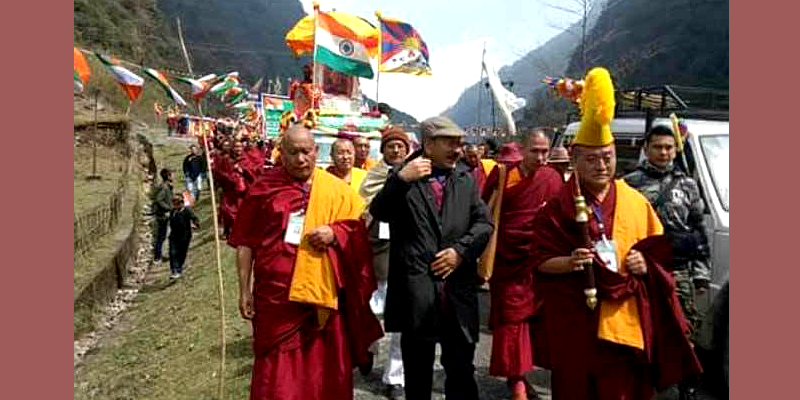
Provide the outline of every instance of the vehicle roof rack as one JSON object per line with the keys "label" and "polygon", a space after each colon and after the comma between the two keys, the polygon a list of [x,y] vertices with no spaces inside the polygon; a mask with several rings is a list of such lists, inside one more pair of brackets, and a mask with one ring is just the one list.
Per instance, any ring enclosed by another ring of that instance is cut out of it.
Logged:
{"label": "vehicle roof rack", "polygon": [[[620,118],[644,118],[646,122],[646,131],[650,129],[653,119],[660,117],[665,117],[673,112],[682,118],[691,118],[715,120],[729,120],[729,91],[725,89],[718,89],[673,85],[662,85],[662,86],[615,90],[615,117]],[[578,113],[573,112],[567,115],[567,124],[578,119]]]}

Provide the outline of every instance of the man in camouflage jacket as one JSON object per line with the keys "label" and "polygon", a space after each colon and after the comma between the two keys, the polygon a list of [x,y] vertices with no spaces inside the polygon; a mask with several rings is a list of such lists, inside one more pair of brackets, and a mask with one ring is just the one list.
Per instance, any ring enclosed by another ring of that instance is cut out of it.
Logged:
{"label": "man in camouflage jacket", "polygon": [[676,142],[671,130],[664,126],[656,126],[648,133],[645,148],[648,157],[638,165],[637,169],[623,178],[627,183],[638,190],[650,201],[660,218],[667,236],[671,239],[674,254],[673,267],[677,290],[684,312],[691,325],[693,340],[701,319],[695,304],[695,295],[707,289],[710,281],[710,270],[708,266],[708,244],[703,221],[703,215],[705,206],[697,184],[691,177],[675,167],[673,162],[676,156]]}

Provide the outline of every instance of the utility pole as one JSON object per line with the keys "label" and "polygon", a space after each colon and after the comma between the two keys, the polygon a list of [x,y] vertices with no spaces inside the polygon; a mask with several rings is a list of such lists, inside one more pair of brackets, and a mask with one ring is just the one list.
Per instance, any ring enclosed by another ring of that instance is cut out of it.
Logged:
{"label": "utility pole", "polygon": [[93,137],[92,141],[93,145],[92,158],[92,174],[86,178],[89,180],[99,180],[103,178],[97,174],[96,167],[96,159],[98,134],[97,129],[97,117],[98,101],[99,89],[95,88],[94,91],[94,110],[93,133]]}

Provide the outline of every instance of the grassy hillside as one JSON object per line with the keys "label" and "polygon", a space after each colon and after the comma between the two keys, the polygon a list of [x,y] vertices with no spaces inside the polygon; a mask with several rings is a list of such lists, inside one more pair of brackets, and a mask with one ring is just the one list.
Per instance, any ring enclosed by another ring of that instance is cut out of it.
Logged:
{"label": "grassy hillside", "polygon": [[[202,228],[194,234],[187,261],[189,266],[185,275],[178,283],[170,285],[168,281],[168,264],[152,269],[134,304],[123,315],[113,337],[103,341],[98,349],[94,350],[75,371],[75,399],[155,399],[190,400],[215,398],[217,391],[217,365],[219,354],[219,315],[212,214],[208,194],[206,190],[196,211]],[[249,340],[250,326],[238,316],[237,305],[238,297],[233,250],[223,245],[223,260],[226,297],[227,349],[226,398],[246,398],[252,359]],[[158,164],[178,170],[187,147],[184,143],[169,142],[153,148]]]}

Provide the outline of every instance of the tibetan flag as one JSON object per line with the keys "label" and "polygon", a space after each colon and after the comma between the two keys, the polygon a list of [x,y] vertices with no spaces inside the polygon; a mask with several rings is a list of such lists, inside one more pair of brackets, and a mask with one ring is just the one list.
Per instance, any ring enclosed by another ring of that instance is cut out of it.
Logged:
{"label": "tibetan flag", "polygon": [[395,20],[386,19],[379,16],[381,35],[381,57],[379,68],[380,72],[392,72],[416,75],[431,75],[432,73],[429,63],[429,54],[427,46],[417,31],[410,24]]}
{"label": "tibetan flag", "polygon": [[224,93],[228,90],[238,85],[239,79],[238,72],[232,72],[227,74],[220,77],[219,83],[216,84],[208,90],[213,94],[218,95]]}
{"label": "tibetan flag", "polygon": [[144,79],[133,73],[120,65],[118,60],[104,56],[98,53],[95,53],[99,60],[108,68],[127,95],[131,102],[135,101],[141,93]]}
{"label": "tibetan flag", "polygon": [[163,74],[158,71],[154,69],[149,68],[145,68],[144,71],[145,73],[157,81],[162,87],[165,91],[168,96],[176,103],[184,107],[188,106],[187,105],[183,98],[171,87],[167,78]]}
{"label": "tibetan flag", "polygon": [[315,61],[323,64],[335,71],[342,73],[371,79],[374,75],[370,62],[368,47],[374,43],[375,36],[360,36],[343,21],[338,20],[333,14],[317,11],[317,21],[315,35],[316,46]]}
{"label": "tibetan flag", "polygon": [[192,91],[192,96],[195,101],[199,101],[206,95],[213,85],[217,83],[219,79],[216,74],[210,74],[205,76],[198,79],[195,79],[187,77],[176,77],[175,80],[191,85]]}
{"label": "tibetan flag", "polygon": [[78,92],[82,91],[84,87],[88,82],[91,75],[90,69],[88,63],[83,54],[80,50],[74,47],[74,74],[75,88]]}

